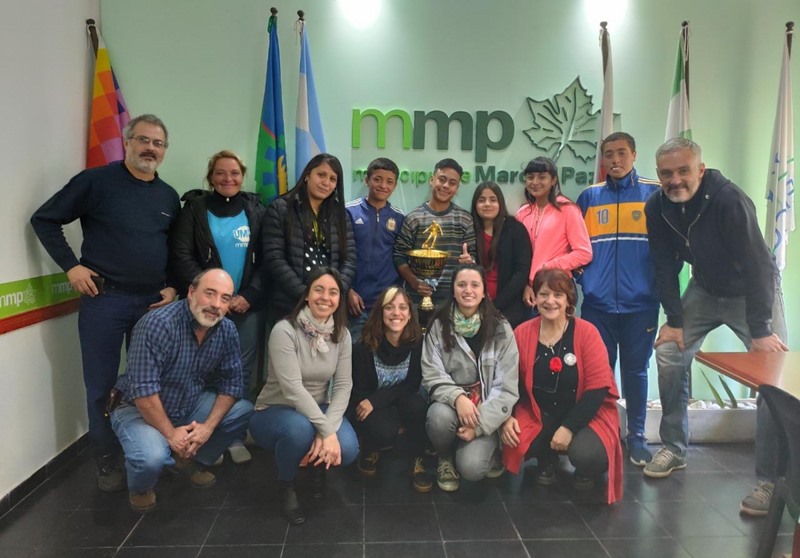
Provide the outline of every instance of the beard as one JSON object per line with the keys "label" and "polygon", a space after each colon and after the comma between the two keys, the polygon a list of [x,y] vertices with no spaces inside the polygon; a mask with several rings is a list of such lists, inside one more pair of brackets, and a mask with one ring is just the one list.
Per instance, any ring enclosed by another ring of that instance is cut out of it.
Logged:
{"label": "beard", "polygon": [[221,321],[224,315],[220,310],[215,310],[209,307],[190,307],[191,312],[196,321],[202,326],[208,328],[214,327],[216,325]]}
{"label": "beard", "polygon": [[153,155],[153,158],[143,158],[144,153],[141,154],[135,154],[126,161],[137,170],[144,173],[150,174],[154,174],[159,165],[159,163],[155,155],[147,152],[148,155]]}

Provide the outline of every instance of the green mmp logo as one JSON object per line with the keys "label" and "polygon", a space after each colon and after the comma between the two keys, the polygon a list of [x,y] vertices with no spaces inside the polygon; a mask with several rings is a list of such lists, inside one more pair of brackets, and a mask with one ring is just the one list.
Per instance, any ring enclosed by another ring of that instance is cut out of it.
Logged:
{"label": "green mmp logo", "polygon": [[[366,147],[385,149],[387,144],[387,128],[399,134],[399,146],[404,150],[422,151],[434,147],[441,152],[453,148],[473,152],[475,165],[473,173],[465,173],[462,181],[469,182],[473,176],[476,182],[491,180],[499,183],[524,182],[523,169],[528,160],[536,156],[547,156],[558,163],[564,154],[568,160],[559,165],[562,185],[573,181],[578,186],[592,184],[598,134],[599,106],[596,110],[591,97],[577,76],[563,91],[542,100],[526,97],[524,103],[527,110],[524,121],[517,124],[511,114],[502,110],[479,110],[472,114],[461,109],[448,113],[442,110],[417,110],[409,111],[398,108],[385,111],[375,108],[352,108],[352,124],[351,147],[356,150]],[[508,150],[517,141],[516,151],[525,153],[518,166],[512,169],[498,169],[496,165],[486,164],[491,153]],[[426,183],[431,175],[430,169],[422,170],[402,170],[400,182]],[[365,145],[367,138],[362,136],[362,128],[365,122],[370,122],[375,131],[374,144]],[[353,182],[364,181],[365,168],[354,171]],[[436,138],[426,137],[432,128]],[[454,132],[457,136],[453,142],[451,136]],[[396,138],[392,138],[392,144],[397,145]],[[523,133],[516,134],[520,127]]]}

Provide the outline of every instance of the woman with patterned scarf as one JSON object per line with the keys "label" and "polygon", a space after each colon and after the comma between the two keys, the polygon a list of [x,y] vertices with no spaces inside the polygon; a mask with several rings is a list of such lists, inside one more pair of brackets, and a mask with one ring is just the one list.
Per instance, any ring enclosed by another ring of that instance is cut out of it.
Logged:
{"label": "woman with patterned scarf", "polygon": [[324,267],[313,271],[300,301],[289,316],[275,325],[269,337],[269,374],[266,384],[257,399],[249,428],[251,435],[258,444],[274,454],[281,486],[282,513],[291,524],[303,523],[305,518],[296,493],[295,479],[302,462],[312,469],[312,493],[315,499],[324,497],[325,486],[324,473],[330,466],[347,465],[357,459],[358,443],[354,430],[344,415],[352,389],[351,356],[352,352],[351,337],[347,329],[342,283],[338,271]]}
{"label": "woman with patterned scarf", "polygon": [[500,476],[504,472],[500,460],[498,430],[509,417],[518,398],[518,352],[512,329],[508,322],[495,308],[486,293],[485,271],[480,266],[470,264],[459,266],[453,273],[453,293],[451,298],[437,310],[423,346],[422,361],[423,384],[432,401],[427,414],[426,431],[438,455],[437,484],[444,491],[458,490],[460,477],[473,481]]}

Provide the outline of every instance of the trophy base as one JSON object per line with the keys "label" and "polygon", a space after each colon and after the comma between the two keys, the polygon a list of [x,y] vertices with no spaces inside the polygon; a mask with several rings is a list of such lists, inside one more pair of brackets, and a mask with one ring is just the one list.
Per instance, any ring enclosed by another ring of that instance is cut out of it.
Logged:
{"label": "trophy base", "polygon": [[419,304],[419,310],[426,312],[430,312],[434,310],[435,306],[430,296],[424,296]]}

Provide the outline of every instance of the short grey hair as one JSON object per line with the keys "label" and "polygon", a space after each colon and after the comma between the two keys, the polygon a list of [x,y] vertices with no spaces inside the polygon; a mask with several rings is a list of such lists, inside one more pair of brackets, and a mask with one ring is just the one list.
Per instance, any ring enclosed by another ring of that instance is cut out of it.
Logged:
{"label": "short grey hair", "polygon": [[133,135],[133,130],[136,125],[141,122],[145,122],[145,123],[160,127],[164,132],[165,142],[168,146],[168,132],[166,127],[161,119],[155,115],[151,114],[142,114],[130,120],[125,126],[123,130],[123,137],[126,139],[132,139]]}
{"label": "short grey hair", "polygon": [[692,152],[698,161],[702,161],[701,147],[690,139],[679,137],[672,138],[663,143],[656,151],[655,156],[657,161],[662,156],[668,153],[684,150],[688,150]]}

